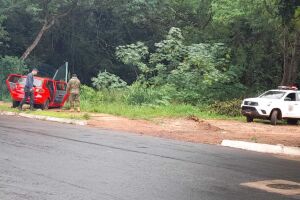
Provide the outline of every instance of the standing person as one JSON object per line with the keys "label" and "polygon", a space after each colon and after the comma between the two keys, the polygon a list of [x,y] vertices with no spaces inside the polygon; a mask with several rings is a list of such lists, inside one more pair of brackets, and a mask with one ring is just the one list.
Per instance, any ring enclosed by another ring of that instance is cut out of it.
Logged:
{"label": "standing person", "polygon": [[21,101],[19,106],[18,109],[21,110],[23,105],[26,101],[29,96],[30,98],[30,110],[33,110],[34,108],[34,93],[33,89],[34,85],[34,76],[37,75],[38,71],[38,69],[34,68],[31,73],[30,72],[27,76],[25,85],[24,90],[25,95],[24,96],[23,100]]}
{"label": "standing person", "polygon": [[70,111],[74,111],[75,107],[77,107],[77,111],[80,112],[80,86],[81,84],[79,79],[78,79],[76,74],[73,74],[72,77],[68,83],[67,88],[67,92],[70,93],[70,98],[69,96],[70,103],[70,107],[71,105]]}

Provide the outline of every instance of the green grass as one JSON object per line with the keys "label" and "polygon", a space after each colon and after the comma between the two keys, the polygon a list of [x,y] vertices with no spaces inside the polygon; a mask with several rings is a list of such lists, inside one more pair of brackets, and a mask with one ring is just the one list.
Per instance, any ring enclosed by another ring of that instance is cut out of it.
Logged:
{"label": "green grass", "polygon": [[88,103],[82,102],[81,106],[84,111],[90,112],[103,113],[127,117],[133,119],[147,119],[147,120],[155,118],[161,118],[165,117],[172,118],[177,118],[184,117],[195,116],[202,119],[223,119],[240,120],[244,118],[240,117],[231,117],[210,112],[205,110],[205,108],[200,108],[195,106],[182,104],[169,105],[165,106],[138,106],[130,105],[119,103],[103,103],[96,105],[92,106]]}
{"label": "green grass", "polygon": [[[216,119],[237,120],[241,121],[245,119],[242,116],[234,117],[227,116],[218,114],[208,111],[206,107],[201,108],[196,106],[181,104],[175,104],[164,106],[152,106],[148,105],[142,106],[130,105],[123,103],[107,103],[103,102],[96,105],[92,105],[88,102],[82,101],[81,104],[81,110],[84,112],[100,113],[109,114],[113,115],[126,117],[132,119],[141,119],[150,120],[156,118],[182,118],[186,117],[195,116],[201,119]],[[62,118],[77,119],[84,119],[86,120],[90,118],[90,115],[86,113],[79,113],[59,112],[51,111],[51,109],[46,111],[39,110],[33,111],[22,111],[25,113],[46,116]],[[4,111],[8,111],[19,112],[17,109],[13,109],[6,105],[0,105],[0,110]],[[64,107],[68,108],[68,104]]]}
{"label": "green grass", "polygon": [[89,119],[90,116],[88,114],[84,113],[73,113],[61,112],[57,112],[51,111],[51,109],[46,111],[42,110],[30,111],[31,110],[19,111],[18,109],[14,108],[10,108],[9,106],[5,105],[0,105],[0,111],[7,111],[19,113],[33,114],[36,115],[52,117],[60,118],[75,119],[80,120],[84,120]]}
{"label": "green grass", "polygon": [[13,109],[6,105],[0,105],[0,110],[3,111],[8,111],[13,112],[17,110],[15,109]]}

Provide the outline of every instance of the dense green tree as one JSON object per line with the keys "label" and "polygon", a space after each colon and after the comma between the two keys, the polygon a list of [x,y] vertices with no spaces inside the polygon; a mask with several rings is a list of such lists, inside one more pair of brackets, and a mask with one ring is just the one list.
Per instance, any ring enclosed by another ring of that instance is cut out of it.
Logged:
{"label": "dense green tree", "polygon": [[[151,86],[158,86],[169,85],[175,88],[178,94],[177,98],[185,102],[194,103],[203,100],[208,100],[207,97],[214,97],[220,99],[230,98],[236,95],[240,95],[243,93],[232,93],[235,89],[244,88],[239,82],[238,78],[241,74],[235,66],[231,66],[230,55],[230,50],[221,43],[204,43],[187,45],[180,29],[172,27],[165,39],[160,42],[155,44],[156,49],[149,54],[147,46],[140,42],[133,44],[117,47],[116,55],[122,62],[136,66],[139,70],[139,81],[147,84]],[[224,85],[231,83],[231,94]],[[223,94],[226,90],[226,95]]]}

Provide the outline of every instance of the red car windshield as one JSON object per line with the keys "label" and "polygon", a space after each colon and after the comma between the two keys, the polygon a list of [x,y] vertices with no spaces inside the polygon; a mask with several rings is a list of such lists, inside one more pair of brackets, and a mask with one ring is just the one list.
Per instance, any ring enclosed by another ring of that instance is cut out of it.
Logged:
{"label": "red car windshield", "polygon": [[[43,80],[38,79],[34,78],[34,85],[37,87],[41,87],[43,82]],[[18,81],[19,84],[24,85],[25,85],[26,81],[26,80],[25,76],[24,78],[20,78]]]}

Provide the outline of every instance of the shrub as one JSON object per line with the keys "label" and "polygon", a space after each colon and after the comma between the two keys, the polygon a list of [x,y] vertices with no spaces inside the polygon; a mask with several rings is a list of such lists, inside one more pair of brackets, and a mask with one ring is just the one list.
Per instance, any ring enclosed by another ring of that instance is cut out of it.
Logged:
{"label": "shrub", "polygon": [[119,77],[115,75],[105,71],[106,72],[99,72],[97,76],[97,77],[92,78],[92,85],[98,90],[108,89],[123,88],[127,86],[127,83],[124,81]]}
{"label": "shrub", "polygon": [[117,102],[122,102],[126,101],[124,99],[125,94],[126,96],[127,90],[128,89],[115,89],[107,90],[103,89],[105,90],[97,91],[97,92],[101,93],[103,97],[102,100],[104,102],[110,103]]}
{"label": "shrub", "polygon": [[85,85],[84,84],[81,88],[81,99],[82,103],[87,104],[86,106],[91,106],[96,105],[100,103],[106,102],[111,103],[116,102],[120,102],[124,101],[124,92],[125,94],[126,90],[112,89],[114,90],[101,90],[99,91]]}
{"label": "shrub", "polygon": [[215,102],[209,106],[209,109],[213,112],[217,113],[218,114],[235,117],[241,115],[241,107],[242,100],[240,99],[232,99],[234,100],[230,100],[221,102]]}
{"label": "shrub", "polygon": [[102,93],[98,92],[92,88],[85,85],[84,85],[82,86],[81,87],[81,91],[80,98],[81,96],[81,101],[86,101],[93,104],[96,104],[102,101],[103,101],[104,95],[103,97]]}
{"label": "shrub", "polygon": [[172,94],[175,93],[175,89],[168,85],[163,86],[159,87],[148,87],[145,85],[138,82],[129,87],[129,88],[126,95],[124,96],[127,103],[131,105],[169,105],[172,98]]}

